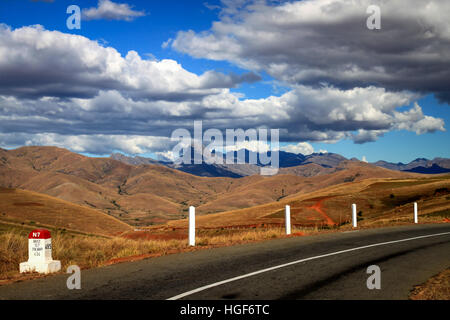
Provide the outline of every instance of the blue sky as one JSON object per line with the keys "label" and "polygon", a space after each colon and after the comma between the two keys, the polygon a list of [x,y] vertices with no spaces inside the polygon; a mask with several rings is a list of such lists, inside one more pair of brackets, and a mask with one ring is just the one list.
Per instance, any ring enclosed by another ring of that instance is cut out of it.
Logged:
{"label": "blue sky", "polygon": [[[50,111],[47,119],[35,120],[50,95],[53,108],[67,108],[69,103],[80,103],[78,94],[39,93],[31,98],[21,93],[36,87],[22,79],[17,80],[17,94],[11,93],[11,97],[18,106],[27,105],[28,110],[19,112],[9,107],[3,107],[2,114],[11,118],[1,129],[0,147],[8,148],[26,144],[55,144],[81,153],[102,155],[112,150],[132,154],[138,153],[154,155],[168,151],[169,145],[139,142],[135,149],[120,146],[137,140],[129,137],[142,136],[164,137],[168,135],[161,126],[185,126],[198,115],[217,112],[222,128],[238,125],[278,127],[285,128],[288,133],[282,137],[281,146],[307,142],[317,151],[325,150],[360,159],[365,156],[370,163],[381,159],[393,162],[409,162],[416,158],[450,157],[450,134],[447,128],[450,118],[448,100],[435,98],[450,95],[443,82],[450,80],[447,73],[440,78],[431,77],[437,84],[419,80],[430,73],[425,63],[417,63],[421,69],[410,69],[399,79],[405,68],[400,62],[409,58],[402,51],[390,61],[383,50],[360,48],[380,57],[380,68],[394,80],[384,81],[378,74],[368,75],[362,72],[343,80],[333,75],[347,61],[340,61],[342,54],[333,55],[334,45],[312,40],[301,34],[307,27],[325,39],[327,31],[298,21],[299,47],[291,49],[280,40],[261,35],[257,31],[284,35],[281,18],[278,23],[267,23],[267,30],[258,29],[258,18],[284,4],[267,3],[254,8],[250,13],[236,1],[208,1],[206,6],[204,1],[114,1],[115,4],[129,4],[129,9],[146,14],[129,20],[111,20],[100,16],[92,20],[82,19],[81,30],[68,30],[66,8],[71,4],[76,4],[82,9],[99,7],[98,1],[33,1],[3,0],[0,4],[0,22],[12,31],[37,24],[42,25],[45,31],[38,31],[42,43],[47,31],[59,31],[64,34],[78,35],[116,50],[124,57],[131,51],[136,51],[142,60],[174,60],[186,71],[199,77],[213,70],[219,84],[215,89],[203,84],[194,90],[202,90],[201,99],[167,97],[174,93],[184,95],[191,89],[179,85],[176,92],[164,92],[164,98],[153,88],[141,89],[147,100],[139,100],[141,92],[115,87],[107,88],[110,78],[93,93],[82,93],[83,99],[93,99],[117,92],[123,97],[146,105],[137,105],[135,112],[145,110],[146,123],[162,122],[160,126],[149,126],[148,131],[137,129],[137,120],[141,126],[143,120],[128,112],[130,133],[125,121],[114,131],[114,124],[120,122],[120,108],[127,109],[126,105],[117,107],[117,118],[111,116],[111,122],[98,120],[98,113],[106,115],[108,109],[96,110],[95,116],[74,111],[76,122]],[[234,116],[228,119],[226,110],[202,109],[209,96],[216,104],[236,96],[244,103],[235,103],[229,113]],[[91,142],[99,136],[111,136],[117,133],[129,136],[118,141],[112,138],[110,147],[100,148]],[[187,105],[169,116],[167,111],[152,111],[155,103],[177,103]],[[312,74],[322,73],[318,60],[335,61],[336,66],[323,72],[326,76],[320,77],[304,75],[303,70],[310,70]],[[237,76],[247,74],[258,75],[258,81],[236,80]],[[308,9],[294,2],[288,9],[299,14]],[[303,50],[315,46],[321,53],[314,62],[314,56]],[[363,58],[352,57],[352,61],[361,61],[357,67],[361,69],[369,68]],[[448,55],[434,63],[446,68],[449,62]],[[409,53],[420,55],[424,46],[412,46]],[[417,103],[421,111],[413,116],[406,113]],[[6,89],[0,93],[6,99],[0,102],[0,107],[8,102],[9,93]],[[336,39],[342,33],[342,41],[348,41],[345,32],[336,27]],[[51,70],[61,67],[43,58]],[[254,31],[254,41],[245,34],[245,30]],[[68,124],[49,129],[51,122]],[[212,116],[204,118],[214,127],[215,120]],[[439,24],[431,15],[424,21]],[[280,114],[267,116],[272,108]],[[214,28],[212,23],[219,21],[221,28]],[[221,84],[222,80],[234,83],[228,86]],[[33,100],[41,99],[39,105],[33,106]],[[445,34],[436,35],[437,39],[445,39]],[[422,15],[419,8],[411,14]],[[410,74],[416,74],[417,80],[411,80]],[[379,95],[385,93],[387,98],[377,99]],[[50,47],[46,49],[50,57],[53,53]],[[64,47],[56,51],[64,55]],[[365,97],[371,99],[365,107]],[[72,60],[67,59],[68,71]],[[271,96],[276,97],[273,108]],[[232,80],[221,78],[232,75]],[[163,43],[169,40],[168,45],[163,48]],[[88,135],[94,137],[86,143]],[[254,107],[256,111],[245,111]],[[357,41],[350,45],[359,46]],[[192,30],[190,34],[182,32]],[[300,146],[296,150],[305,150]]]}

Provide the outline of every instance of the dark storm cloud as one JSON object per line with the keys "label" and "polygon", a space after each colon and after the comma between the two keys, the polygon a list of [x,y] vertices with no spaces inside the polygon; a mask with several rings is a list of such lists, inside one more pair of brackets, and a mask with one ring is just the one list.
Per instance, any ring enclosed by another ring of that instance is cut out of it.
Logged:
{"label": "dark storm cloud", "polygon": [[[390,90],[409,90],[422,93],[435,93],[441,101],[449,102],[450,62],[450,20],[445,12],[450,12],[450,2],[437,0],[408,0],[386,1],[352,0],[318,0],[314,1],[295,1],[273,6],[265,5],[260,1],[253,5],[250,10],[237,13],[214,23],[211,29],[203,32],[183,31],[171,42],[172,48],[199,58],[231,61],[246,69],[257,71],[265,70],[274,77],[287,83],[314,86],[326,83],[345,89],[350,89],[355,87],[378,86]],[[366,12],[367,7],[374,4],[379,5],[381,9],[381,30],[369,30],[366,26],[366,19],[370,16]]]}

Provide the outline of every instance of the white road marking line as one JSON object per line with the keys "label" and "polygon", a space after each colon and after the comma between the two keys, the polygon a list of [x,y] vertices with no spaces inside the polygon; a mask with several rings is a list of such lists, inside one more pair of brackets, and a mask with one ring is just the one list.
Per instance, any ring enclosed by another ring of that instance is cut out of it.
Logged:
{"label": "white road marking line", "polygon": [[374,247],[403,242],[432,237],[435,237],[445,235],[449,235],[449,232],[442,233],[422,236],[410,238],[379,243],[358,247],[339,251],[335,252],[312,257],[307,258],[272,267],[249,273],[239,276],[221,281],[204,286],[198,288],[175,296],[167,299],[168,300],[177,300],[196,293],[231,282],[246,278],[263,273],[271,271],[296,264],[308,261],[331,256],[364,249]]}

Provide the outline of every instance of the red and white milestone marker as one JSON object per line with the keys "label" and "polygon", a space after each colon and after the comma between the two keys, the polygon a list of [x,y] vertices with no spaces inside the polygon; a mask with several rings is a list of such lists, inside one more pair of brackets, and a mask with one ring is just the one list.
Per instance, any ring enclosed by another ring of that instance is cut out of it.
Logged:
{"label": "red and white milestone marker", "polygon": [[61,265],[60,261],[52,259],[52,250],[51,235],[49,231],[44,229],[40,229],[31,231],[29,235],[29,258],[27,262],[20,263],[20,273],[28,272],[49,273],[57,272],[61,269]]}

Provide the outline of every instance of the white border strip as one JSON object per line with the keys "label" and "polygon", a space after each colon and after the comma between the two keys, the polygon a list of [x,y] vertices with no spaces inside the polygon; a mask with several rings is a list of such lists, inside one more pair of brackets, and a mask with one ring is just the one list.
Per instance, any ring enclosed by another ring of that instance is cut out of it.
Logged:
{"label": "white border strip", "polygon": [[196,293],[231,282],[246,278],[263,273],[271,271],[296,264],[317,259],[345,253],[364,249],[374,247],[403,242],[432,237],[435,237],[445,235],[449,235],[449,232],[442,233],[422,236],[380,243],[373,244],[344,250],[303,259],[264,269],[246,274],[214,283],[204,286],[198,288],[175,296],[167,299],[168,300],[177,300]]}

